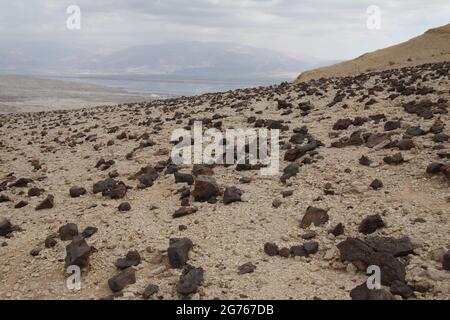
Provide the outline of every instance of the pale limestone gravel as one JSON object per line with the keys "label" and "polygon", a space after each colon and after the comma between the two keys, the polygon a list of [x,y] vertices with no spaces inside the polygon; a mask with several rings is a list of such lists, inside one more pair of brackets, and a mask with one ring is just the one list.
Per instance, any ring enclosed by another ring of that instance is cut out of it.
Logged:
{"label": "pale limestone gravel", "polygon": [[[57,114],[49,113],[33,122],[34,129],[17,115],[7,117],[7,124],[0,128],[1,140],[10,150],[1,152],[0,177],[12,172],[18,177],[47,178],[33,183],[55,196],[56,208],[38,212],[33,209],[44,197],[28,198],[15,189],[4,192],[16,202],[0,204],[0,218],[6,217],[25,230],[4,241],[9,245],[0,248],[2,263],[0,267],[0,299],[97,299],[110,294],[106,281],[117,273],[113,262],[131,249],[139,250],[144,261],[137,269],[137,283],[126,288],[124,299],[139,298],[142,291],[150,282],[160,286],[159,296],[164,299],[177,299],[175,287],[181,270],[169,270],[165,252],[171,237],[189,237],[195,245],[188,263],[205,268],[205,282],[193,299],[314,299],[348,299],[350,290],[365,281],[365,275],[339,261],[336,245],[348,236],[359,237],[358,224],[367,215],[381,213],[387,224],[387,228],[377,231],[378,235],[399,237],[407,234],[414,242],[418,256],[409,258],[408,278],[431,285],[432,290],[418,298],[449,299],[450,280],[448,274],[440,269],[439,263],[429,258],[430,252],[438,248],[450,248],[449,225],[450,211],[448,186],[441,177],[430,178],[423,173],[426,166],[433,158],[432,150],[424,147],[430,140],[429,136],[415,138],[418,149],[402,152],[409,162],[395,167],[382,164],[382,158],[394,151],[353,147],[342,149],[318,148],[323,159],[314,164],[300,168],[300,173],[285,186],[279,182],[279,176],[268,178],[261,177],[258,172],[236,172],[233,167],[215,167],[215,178],[221,187],[236,185],[243,191],[243,202],[225,206],[220,202],[216,205],[194,203],[199,209],[196,214],[175,220],[170,216],[179,206],[179,196],[173,192],[183,185],[175,185],[173,176],[160,177],[153,187],[143,191],[131,190],[123,201],[131,202],[132,211],[120,214],[116,208],[122,201],[103,198],[99,195],[92,195],[92,184],[108,174],[93,168],[99,158],[114,159],[121,179],[134,187],[137,183],[126,178],[144,166],[168,157],[154,155],[158,149],[171,148],[169,141],[172,130],[180,126],[171,121],[164,121],[160,134],[138,126],[136,122],[161,115],[170,119],[174,112],[167,114],[157,107],[147,116],[128,112],[126,106],[119,106],[112,112],[99,112],[91,117],[72,111],[63,114],[71,119],[71,125],[49,129],[47,137],[29,136],[32,130],[38,131],[57,118]],[[99,251],[92,254],[90,269],[83,274],[81,292],[70,292],[65,286],[66,276],[63,271],[66,244],[59,241],[55,249],[44,249],[38,257],[32,257],[29,253],[62,225],[69,222],[77,223],[81,232],[86,226],[96,226],[100,231],[87,241]],[[383,102],[363,111],[360,103],[350,100],[348,109],[328,109],[325,105],[334,97],[336,90],[331,90],[326,97],[307,97],[317,108],[305,119],[289,115],[288,120],[291,129],[306,124],[313,135],[329,146],[330,140],[328,134],[337,119],[385,112],[390,119],[401,116],[403,124],[419,123],[417,116],[406,114],[400,106],[402,101],[410,101],[411,97],[401,97],[391,105]],[[309,205],[329,209],[330,220],[325,226],[309,228],[318,232],[319,253],[308,258],[267,257],[263,251],[264,242],[275,242],[281,247],[302,243],[299,221]],[[228,107],[216,111],[229,117],[222,119],[225,127],[246,127],[246,118],[259,110],[265,113],[257,118],[282,119],[274,101],[250,99],[247,110],[238,112]],[[147,131],[156,143],[154,147],[138,151],[131,162],[124,157],[138,142],[115,139],[115,145],[107,147],[105,143],[123,131],[139,134]],[[85,143],[72,148],[52,143],[54,137],[62,139],[91,127],[89,134],[98,133],[98,142],[104,145],[99,152],[93,150],[94,143]],[[178,110],[189,113],[193,118],[209,117],[216,112],[204,112],[205,102],[192,107],[179,105]],[[69,198],[68,189],[74,185],[85,186],[89,195],[76,199]],[[254,273],[241,276],[237,274],[238,265],[253,262],[258,267]],[[283,200],[280,208],[272,209],[272,202],[284,190],[294,190],[294,195]],[[335,238],[326,231],[340,222],[345,223],[346,235]],[[449,80],[423,83],[442,91],[438,96],[446,96],[443,92],[449,88]],[[370,190],[369,185],[374,178],[382,179],[385,187],[379,191]],[[360,166],[357,161],[363,154],[375,161],[370,168]],[[45,166],[44,170],[33,172],[29,159],[39,159]],[[370,122],[361,127],[369,132],[382,131],[382,125]],[[337,195],[323,197],[323,189],[327,182],[331,183]],[[55,152],[41,153],[40,141],[57,147]],[[29,205],[21,210],[12,208],[21,199],[29,200]],[[243,175],[252,177],[252,184],[240,185],[239,178]],[[109,135],[103,130],[116,125],[121,128],[117,133]],[[425,130],[433,124],[433,120],[419,120]],[[417,217],[425,218],[426,223],[412,224]],[[441,120],[450,125],[449,115],[442,115]],[[186,232],[177,230],[180,224],[188,226]],[[343,136],[352,132],[351,128],[339,134]],[[424,267],[431,270],[431,275],[422,272]],[[288,141],[291,131],[282,134]],[[288,164],[281,160],[281,170]],[[382,93],[377,99],[381,100],[387,93]],[[344,173],[348,167],[352,173]]]}

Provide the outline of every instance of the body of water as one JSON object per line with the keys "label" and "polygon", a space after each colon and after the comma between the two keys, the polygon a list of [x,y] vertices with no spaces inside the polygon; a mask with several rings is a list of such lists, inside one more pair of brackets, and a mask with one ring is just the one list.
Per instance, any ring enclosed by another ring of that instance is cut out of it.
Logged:
{"label": "body of water", "polygon": [[94,76],[90,75],[64,76],[50,76],[46,75],[45,78],[68,81],[82,82],[123,89],[132,92],[150,94],[163,97],[180,96],[189,96],[215,92],[223,92],[236,89],[270,85],[293,80],[292,78],[276,77],[272,77],[264,78],[260,77],[240,79],[194,79],[186,77],[164,76],[124,76],[120,75],[114,76]]}

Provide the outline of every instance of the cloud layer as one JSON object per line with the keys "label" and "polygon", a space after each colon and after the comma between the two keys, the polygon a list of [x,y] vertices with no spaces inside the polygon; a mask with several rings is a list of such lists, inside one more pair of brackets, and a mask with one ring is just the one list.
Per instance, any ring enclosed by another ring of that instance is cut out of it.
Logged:
{"label": "cloud layer", "polygon": [[[97,52],[107,52],[135,45],[188,41],[226,41],[273,49],[298,57],[313,56],[323,59],[342,59],[354,57],[362,53],[401,42],[421,33],[430,28],[450,23],[450,2],[446,0],[423,1],[413,0],[343,0],[339,1],[325,0],[160,0],[70,0],[10,1],[0,0],[0,37],[3,42],[17,44],[29,41],[44,41],[76,45]],[[79,5],[82,13],[82,29],[77,31],[70,31],[66,29],[67,7],[73,4]],[[368,30],[366,26],[367,15],[366,10],[369,5],[378,5],[381,10],[381,30]]]}

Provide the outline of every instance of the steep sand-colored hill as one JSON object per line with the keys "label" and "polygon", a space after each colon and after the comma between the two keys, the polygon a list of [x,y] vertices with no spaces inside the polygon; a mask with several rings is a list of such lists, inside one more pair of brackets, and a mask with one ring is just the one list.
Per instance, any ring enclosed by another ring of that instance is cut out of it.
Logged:
{"label": "steep sand-colored hill", "polygon": [[429,30],[422,35],[414,38],[406,42],[387,48],[364,54],[356,59],[340,63],[330,66],[303,72],[296,81],[301,82],[324,77],[334,77],[354,75],[372,71],[380,71],[418,65],[426,63],[432,63],[446,61],[450,61],[450,24]]}

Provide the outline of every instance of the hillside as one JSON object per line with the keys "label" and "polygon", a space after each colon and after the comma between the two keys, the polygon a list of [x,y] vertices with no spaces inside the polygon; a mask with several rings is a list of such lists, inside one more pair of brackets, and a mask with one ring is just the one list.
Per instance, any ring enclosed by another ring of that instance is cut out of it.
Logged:
{"label": "hillside", "polygon": [[[0,115],[0,299],[372,299],[450,299],[450,193],[450,119],[449,114],[450,62],[428,64],[343,78],[332,78],[166,100],[105,106],[89,109]],[[275,176],[262,176],[258,165],[175,165],[169,157],[174,143],[171,137],[175,129],[192,128],[194,120],[202,121],[204,129],[253,128],[280,129],[280,167]],[[368,292],[366,269],[374,265],[380,268],[382,289]],[[66,267],[75,265],[82,269],[80,291],[68,289]]]}
{"label": "hillside", "polygon": [[400,44],[373,52],[365,54],[355,59],[330,66],[304,72],[298,77],[297,81],[306,81],[323,77],[332,77],[356,75],[367,72],[375,71],[379,71],[436,62],[446,61],[450,61],[450,24],[441,27],[429,30],[422,35]]}

